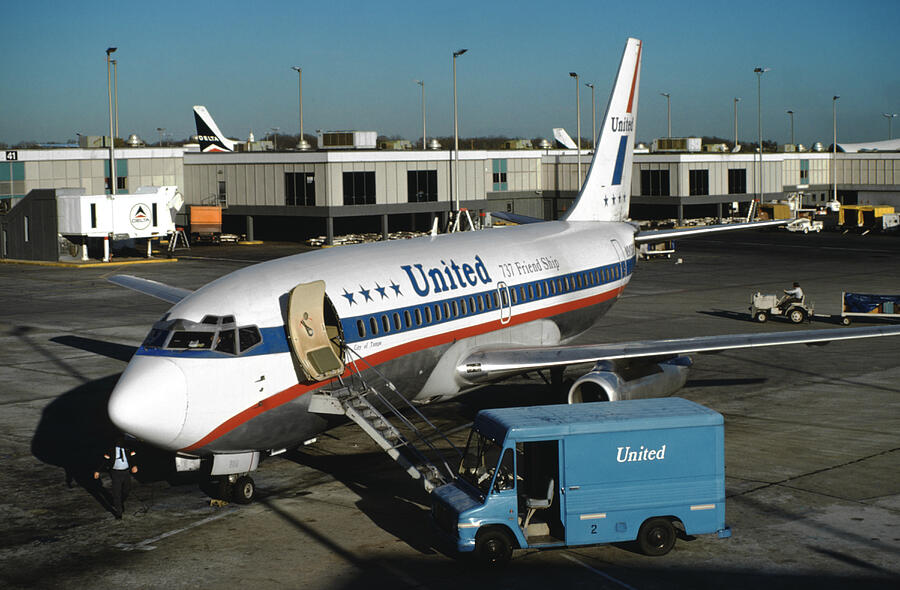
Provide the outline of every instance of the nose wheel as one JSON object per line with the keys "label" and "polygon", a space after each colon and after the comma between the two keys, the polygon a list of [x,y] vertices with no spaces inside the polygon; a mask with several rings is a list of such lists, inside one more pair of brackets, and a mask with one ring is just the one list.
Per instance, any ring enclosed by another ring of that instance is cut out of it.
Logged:
{"label": "nose wheel", "polygon": [[256,497],[256,489],[254,480],[249,476],[244,475],[237,478],[232,487],[232,497],[235,502],[239,504],[250,504]]}

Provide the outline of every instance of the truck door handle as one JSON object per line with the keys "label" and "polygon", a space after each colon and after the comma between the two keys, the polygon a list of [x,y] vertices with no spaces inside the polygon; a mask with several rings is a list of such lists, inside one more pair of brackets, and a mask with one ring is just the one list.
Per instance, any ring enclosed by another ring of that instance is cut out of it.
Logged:
{"label": "truck door handle", "polygon": [[580,488],[580,486],[571,486],[570,485],[569,490],[579,490]]}

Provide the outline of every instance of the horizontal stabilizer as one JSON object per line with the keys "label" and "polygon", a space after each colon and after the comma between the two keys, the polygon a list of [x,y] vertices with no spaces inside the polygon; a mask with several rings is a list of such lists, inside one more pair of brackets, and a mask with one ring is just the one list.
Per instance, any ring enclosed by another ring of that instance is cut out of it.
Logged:
{"label": "horizontal stabilizer", "polygon": [[493,218],[502,220],[507,222],[521,225],[541,222],[545,221],[543,219],[507,212],[491,212],[491,217]]}
{"label": "horizontal stabilizer", "polygon": [[790,223],[793,219],[782,219],[778,220],[731,224],[725,224],[658,230],[642,231],[635,236],[635,244],[659,242],[688,237],[692,237],[704,234],[738,230],[758,229],[781,226]]}
{"label": "horizontal stabilizer", "polygon": [[175,287],[151,280],[129,275],[114,275],[106,280],[115,284],[174,304],[193,292],[191,290]]}
{"label": "horizontal stabilizer", "polygon": [[664,340],[626,342],[609,344],[545,347],[493,348],[471,352],[457,367],[458,376],[470,383],[481,383],[533,370],[589,363],[605,360],[654,357],[793,344],[821,344],[833,341],[888,336],[900,336],[900,326],[877,326],[851,329],[827,329],[709,336]]}

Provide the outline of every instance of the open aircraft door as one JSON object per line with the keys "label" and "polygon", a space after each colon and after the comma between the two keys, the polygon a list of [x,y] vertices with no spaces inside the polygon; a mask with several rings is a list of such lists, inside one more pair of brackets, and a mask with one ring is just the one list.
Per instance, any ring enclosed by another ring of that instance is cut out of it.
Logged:
{"label": "open aircraft door", "polygon": [[290,291],[288,306],[288,330],[292,350],[306,375],[310,380],[321,381],[341,375],[344,371],[343,352],[343,337],[337,315],[325,292],[325,281],[316,281],[310,283],[300,284]]}

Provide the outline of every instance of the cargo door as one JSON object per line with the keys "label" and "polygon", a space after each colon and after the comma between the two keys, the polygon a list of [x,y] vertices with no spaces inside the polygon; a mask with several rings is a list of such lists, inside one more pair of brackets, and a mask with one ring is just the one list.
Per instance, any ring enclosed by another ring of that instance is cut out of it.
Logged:
{"label": "cargo door", "polygon": [[517,480],[519,504],[520,525],[529,547],[563,544],[567,541],[566,528],[564,515],[566,514],[565,475],[561,469],[562,461],[562,441],[558,439],[551,440],[516,442],[517,466]]}
{"label": "cargo door", "polygon": [[326,294],[324,280],[297,285],[290,293],[288,307],[288,330],[291,348],[308,380],[321,381],[341,375],[344,371],[343,353],[344,343],[339,320],[332,304]]}

